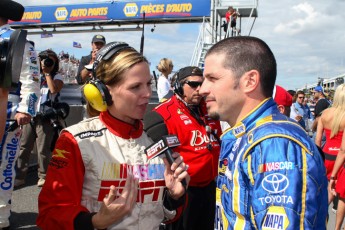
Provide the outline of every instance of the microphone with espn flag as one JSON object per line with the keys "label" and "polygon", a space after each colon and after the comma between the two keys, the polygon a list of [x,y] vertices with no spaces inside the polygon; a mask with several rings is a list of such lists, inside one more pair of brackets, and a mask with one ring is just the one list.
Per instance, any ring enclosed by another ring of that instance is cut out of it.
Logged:
{"label": "microphone with espn flag", "polygon": [[[155,142],[144,150],[147,155],[148,159],[151,159],[164,153],[170,165],[174,162],[174,158],[172,156],[173,152],[172,148],[176,147],[180,145],[180,141],[176,135],[169,135],[167,128],[162,117],[155,111],[150,112],[146,113],[143,119],[144,129],[149,137]],[[181,181],[182,185],[186,187],[186,181],[185,179]]]}
{"label": "microphone with espn flag", "polygon": [[145,153],[147,154],[148,161],[149,160],[155,157],[164,153],[170,164],[171,164],[174,162],[174,158],[172,156],[173,151],[170,149],[176,147],[180,145],[180,143],[176,135],[164,135],[166,136],[162,136],[160,140],[158,142],[154,143],[145,149]]}

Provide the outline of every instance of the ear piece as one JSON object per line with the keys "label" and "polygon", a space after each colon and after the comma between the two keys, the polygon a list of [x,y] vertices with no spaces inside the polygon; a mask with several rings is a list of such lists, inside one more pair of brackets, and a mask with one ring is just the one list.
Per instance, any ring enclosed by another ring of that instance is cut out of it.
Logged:
{"label": "ear piece", "polygon": [[107,87],[102,81],[97,78],[96,74],[96,70],[98,65],[100,61],[104,60],[106,61],[110,59],[114,55],[120,51],[125,48],[131,48],[127,43],[119,42],[111,42],[106,45],[99,50],[96,57],[96,61],[93,63],[92,72],[92,78],[83,88],[83,94],[85,98],[91,106],[99,112],[106,111],[108,106],[112,105],[113,103],[111,96]]}

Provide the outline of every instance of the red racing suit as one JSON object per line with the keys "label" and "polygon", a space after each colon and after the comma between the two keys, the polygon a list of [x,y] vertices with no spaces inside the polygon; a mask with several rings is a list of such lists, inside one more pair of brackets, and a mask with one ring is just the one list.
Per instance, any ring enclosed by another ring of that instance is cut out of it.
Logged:
{"label": "red racing suit", "polygon": [[187,190],[188,196],[188,202],[184,210],[183,214],[178,223],[173,223],[168,229],[181,229],[181,225],[185,229],[214,229],[214,224],[215,208],[216,186],[215,179],[218,172],[218,160],[220,149],[220,142],[218,136],[222,135],[219,121],[212,120],[207,116],[205,102],[202,100],[198,106],[190,105],[187,106],[185,101],[175,94],[168,100],[157,106],[153,111],[160,114],[163,119],[169,134],[173,134],[177,136],[181,145],[174,148],[174,151],[179,152],[183,158],[185,163],[189,165],[188,172],[190,176],[189,186]]}
{"label": "red racing suit", "polygon": [[189,165],[188,173],[190,174],[190,182],[187,190],[188,196],[188,202],[185,206],[183,214],[178,223],[173,223],[168,229],[181,229],[181,225],[185,229],[213,229],[214,224],[216,188],[215,179],[218,171],[218,159],[220,151],[220,142],[218,136],[221,136],[221,129],[220,122],[212,120],[207,116],[205,102],[202,100],[199,105],[188,105],[180,97],[176,94],[168,100],[157,106],[153,111],[159,113],[163,119],[167,128],[168,134],[173,134],[177,136],[181,144],[173,149],[180,153],[183,158],[185,163]]}
{"label": "red racing suit", "polygon": [[121,194],[125,185],[127,173],[132,172],[139,180],[137,202],[131,213],[118,222],[108,227],[107,229],[158,229],[161,222],[165,217],[169,219],[177,218],[176,212],[169,211],[165,207],[165,183],[164,174],[165,166],[163,160],[158,157],[148,161],[143,149],[153,143],[143,130],[143,126],[140,120],[135,127],[114,118],[107,112],[102,112],[99,117],[90,118],[63,130],[56,144],[48,171],[45,184],[39,196],[39,212],[37,224],[41,229],[64,229],[72,230],[75,218],[81,212],[98,212],[105,196],[109,191],[110,186],[114,184]]}
{"label": "red racing suit", "polygon": [[[162,116],[167,127],[169,134],[173,134],[177,135],[181,145],[175,148],[174,151],[179,152],[183,158],[185,163],[189,165],[188,172],[191,178],[189,185],[190,186],[202,187],[208,185],[213,180],[214,180],[218,173],[218,160],[220,149],[220,145],[215,135],[221,136],[221,129],[219,121],[215,121],[203,115],[199,116],[202,121],[199,122],[197,116],[193,116],[191,111],[184,102],[175,95],[172,98],[157,106],[154,110]],[[202,100],[200,107],[202,114],[206,114],[206,109]],[[207,132],[205,126],[209,126],[213,132]]]}

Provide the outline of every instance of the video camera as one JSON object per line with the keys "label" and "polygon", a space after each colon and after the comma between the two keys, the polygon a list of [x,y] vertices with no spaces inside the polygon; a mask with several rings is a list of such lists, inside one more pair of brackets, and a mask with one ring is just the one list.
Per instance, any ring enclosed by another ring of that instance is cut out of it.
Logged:
{"label": "video camera", "polygon": [[38,57],[39,55],[39,57],[43,62],[44,66],[48,67],[52,67],[54,64],[54,60],[50,58],[49,57],[48,53],[45,51],[41,51],[43,52],[39,53]]}
{"label": "video camera", "polygon": [[[17,84],[19,81],[20,74],[25,46],[26,41],[27,31],[23,30],[16,30],[11,33],[10,38],[0,38],[0,86],[6,88],[10,88],[13,83]],[[11,0],[0,0],[0,17],[4,19],[15,21],[20,21],[24,13],[24,8],[21,4]]]}
{"label": "video camera", "polygon": [[42,114],[42,119],[45,120],[49,120],[51,124],[54,128],[59,128],[61,129],[60,119],[66,119],[69,114],[70,108],[68,104],[64,102],[52,102],[49,100],[42,104],[43,105],[50,107],[49,108],[43,111]]}
{"label": "video camera", "polygon": [[18,83],[19,81],[23,57],[25,46],[26,41],[27,31],[23,30],[14,30],[9,39],[2,39],[0,42],[0,82],[1,86],[8,88],[14,83]]}

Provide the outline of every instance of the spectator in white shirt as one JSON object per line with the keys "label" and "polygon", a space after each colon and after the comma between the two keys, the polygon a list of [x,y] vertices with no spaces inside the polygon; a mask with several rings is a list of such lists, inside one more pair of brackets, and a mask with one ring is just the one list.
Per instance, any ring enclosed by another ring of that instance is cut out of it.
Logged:
{"label": "spectator in white shirt", "polygon": [[168,77],[171,73],[173,69],[173,64],[171,60],[166,58],[162,58],[159,63],[157,67],[158,71],[162,74],[159,75],[157,86],[157,92],[159,100],[160,103],[163,98],[171,89],[171,85],[169,80]]}

